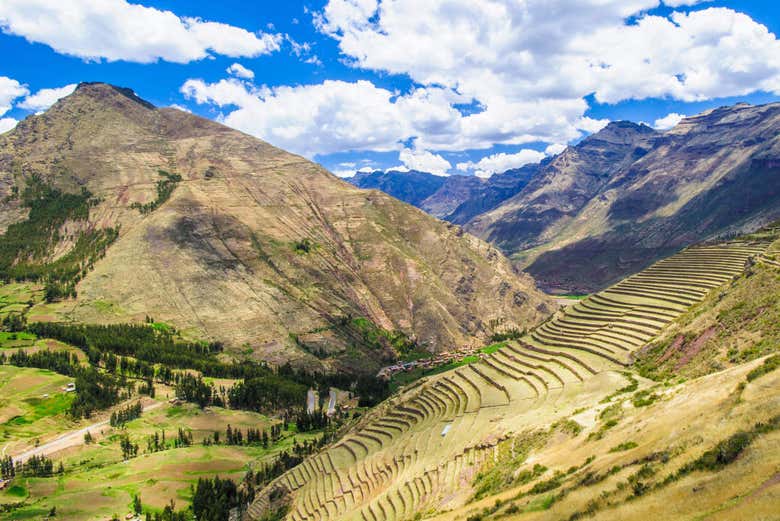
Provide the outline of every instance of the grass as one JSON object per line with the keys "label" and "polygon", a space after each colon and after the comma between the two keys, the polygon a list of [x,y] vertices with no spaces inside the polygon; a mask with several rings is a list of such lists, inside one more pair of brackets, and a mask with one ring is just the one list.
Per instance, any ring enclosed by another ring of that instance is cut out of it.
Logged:
{"label": "grass", "polygon": [[75,425],[67,414],[73,395],[63,393],[61,389],[72,379],[46,370],[0,365],[0,442],[9,446],[9,450],[28,444],[34,439],[52,433],[70,429]]}
{"label": "grass", "polygon": [[659,394],[653,393],[649,389],[644,389],[646,390],[639,391],[634,394],[631,401],[632,401],[633,406],[638,408],[648,406],[655,402],[659,398]]}
{"label": "grass", "polygon": [[637,447],[639,445],[635,442],[631,441],[626,441],[628,442],[623,442],[613,447],[608,451],[611,453],[620,452],[630,450]]}
{"label": "grass", "polygon": [[429,368],[416,368],[410,371],[403,372],[393,375],[390,385],[391,390],[394,392],[402,387],[420,379],[420,378],[434,375],[455,369],[462,366],[477,362],[479,361],[479,356],[475,355],[469,355],[459,360],[453,361],[449,363],[435,367]]}
{"label": "grass", "polygon": [[[711,373],[773,353],[780,344],[780,278],[776,270],[756,264],[730,284],[710,293],[704,300],[680,316],[666,333],[640,353],[636,366],[642,376],[656,380],[662,380],[677,376],[696,377]],[[712,328],[716,331],[695,355],[684,358],[685,349]],[[671,350],[675,342],[683,345],[676,351]]]}
{"label": "grass", "polygon": [[764,360],[763,364],[749,372],[746,377],[746,381],[750,382],[758,378],[771,372],[780,367],[780,355],[774,355]]}
{"label": "grass", "polygon": [[492,354],[496,352],[502,348],[506,346],[506,342],[499,342],[492,344],[480,349],[480,352],[484,354]]}
{"label": "grass", "polygon": [[[170,407],[166,404],[126,424],[123,430],[140,448],[138,457],[122,462],[118,430],[105,426],[93,432],[95,443],[69,450],[64,457],[65,473],[62,477],[16,479],[14,485],[26,491],[27,495],[12,498],[6,490],[0,496],[0,503],[11,503],[27,497],[23,506],[14,510],[10,519],[38,519],[53,506],[57,507],[57,519],[78,520],[89,518],[110,518],[115,512],[123,518],[134,495],[139,493],[145,506],[161,510],[172,498],[181,508],[189,502],[190,486],[200,477],[222,476],[240,480],[248,468],[269,460],[280,451],[291,448],[295,439],[300,442],[317,437],[318,433],[295,434],[287,431],[279,441],[267,449],[257,446],[202,445],[201,440],[216,430],[221,431],[222,439],[227,425],[244,430],[248,428],[266,428],[277,421],[256,413],[215,408],[202,410],[190,404]],[[145,453],[147,436],[164,428],[170,440],[180,427],[193,432],[193,446],[166,450],[149,454]]]}

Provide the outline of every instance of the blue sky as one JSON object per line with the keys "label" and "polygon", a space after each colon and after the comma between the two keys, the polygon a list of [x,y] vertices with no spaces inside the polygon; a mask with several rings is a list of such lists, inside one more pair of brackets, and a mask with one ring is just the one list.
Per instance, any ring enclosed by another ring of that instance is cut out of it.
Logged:
{"label": "blue sky", "polygon": [[443,174],[489,175],[557,152],[612,120],[628,119],[663,128],[673,125],[680,117],[734,102],[767,103],[780,97],[780,15],[771,1],[627,0],[529,0],[524,3],[506,0],[395,1],[339,0],[295,2],[191,1],[4,0],[0,5],[0,130],[10,129],[17,120],[44,109],[80,81],[102,81],[129,87],[158,106],[174,105],[227,124],[319,162],[342,176],[360,168],[415,168]]}

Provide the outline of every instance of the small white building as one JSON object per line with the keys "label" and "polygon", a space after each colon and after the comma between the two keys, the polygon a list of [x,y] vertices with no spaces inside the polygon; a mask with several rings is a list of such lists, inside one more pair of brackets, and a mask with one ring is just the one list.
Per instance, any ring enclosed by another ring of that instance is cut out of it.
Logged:
{"label": "small white building", "polygon": [[68,383],[64,389],[65,392],[75,392],[76,388],[76,386],[74,382],[70,382],[72,383]]}

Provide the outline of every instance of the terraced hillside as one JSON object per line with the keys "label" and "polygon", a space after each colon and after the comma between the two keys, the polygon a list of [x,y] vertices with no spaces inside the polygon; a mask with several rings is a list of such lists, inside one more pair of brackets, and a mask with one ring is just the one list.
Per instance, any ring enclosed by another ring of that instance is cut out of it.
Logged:
{"label": "terraced hillside", "polygon": [[562,311],[528,336],[486,356],[480,361],[421,381],[373,411],[338,442],[279,478],[259,493],[246,515],[257,520],[279,505],[279,497],[290,498],[288,518],[296,521],[350,519],[365,521],[403,520],[459,507],[472,495],[474,478],[484,462],[497,459],[499,444],[535,429],[549,429],[550,425],[597,403],[626,384],[621,369],[632,361],[632,354],[660,332],[671,321],[711,291],[742,272],[747,262],[764,254],[768,243],[756,241],[693,247],[660,262],[606,290]]}
{"label": "terraced hillside", "polygon": [[722,245],[691,247],[672,257],[660,261],[643,271],[627,278],[602,292],[569,307],[559,316],[547,322],[531,333],[531,343],[543,348],[561,350],[575,350],[580,357],[585,357],[599,363],[599,358],[621,366],[631,362],[631,354],[658,334],[665,326],[690,306],[703,298],[709,291],[723,284],[743,270],[747,259],[762,255],[767,245],[763,243],[748,244],[731,243]]}

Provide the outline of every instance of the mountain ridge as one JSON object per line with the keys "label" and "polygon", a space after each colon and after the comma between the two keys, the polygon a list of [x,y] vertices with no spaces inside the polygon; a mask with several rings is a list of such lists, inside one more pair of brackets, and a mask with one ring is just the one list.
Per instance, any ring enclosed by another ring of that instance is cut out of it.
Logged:
{"label": "mountain ridge", "polygon": [[352,321],[360,316],[389,331],[399,330],[433,351],[482,341],[489,333],[489,319],[519,328],[540,321],[555,305],[535,289],[531,278],[516,272],[498,251],[481,241],[379,192],[365,194],[309,161],[217,123],[174,109],[155,109],[136,101],[134,93],[98,83],[85,83],[40,116],[31,116],[0,138],[0,196],[9,200],[0,213],[3,229],[25,218],[27,210],[18,196],[34,175],[67,194],[87,189],[94,197],[87,218],[67,221],[42,264],[66,254],[88,230],[116,228],[119,236],[77,283],[78,298],[48,305],[39,315],[40,319],[94,322],[141,320],[147,315],[170,323],[193,337],[223,341],[235,351],[250,349],[254,357],[276,363],[291,361],[326,368],[339,364],[368,371],[395,355],[389,345],[366,351],[364,334]]}
{"label": "mountain ridge", "polygon": [[754,106],[744,103],[716,108],[685,118],[673,128],[662,132],[643,124],[623,120],[610,122],[604,128],[542,162],[522,167],[528,174],[524,180],[501,191],[496,186],[513,171],[493,175],[482,186],[463,197],[456,208],[431,214],[463,226],[466,230],[497,246],[521,268],[527,270],[549,292],[587,293],[598,290],[686,246],[715,237],[755,230],[780,216],[780,102]]}

